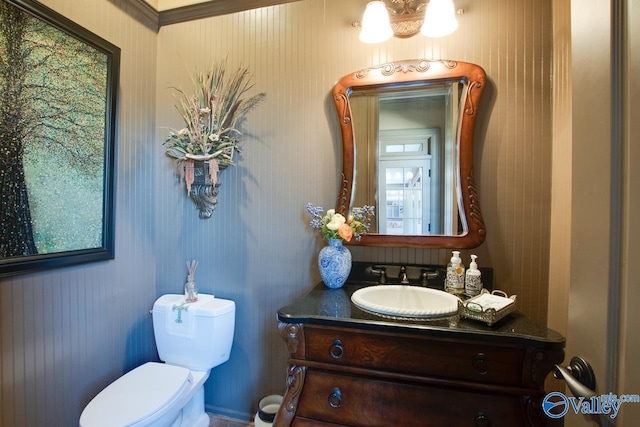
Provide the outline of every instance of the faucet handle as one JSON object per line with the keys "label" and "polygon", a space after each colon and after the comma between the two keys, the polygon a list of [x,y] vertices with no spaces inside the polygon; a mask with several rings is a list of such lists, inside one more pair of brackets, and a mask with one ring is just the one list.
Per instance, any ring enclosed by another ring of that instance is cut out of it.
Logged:
{"label": "faucet handle", "polygon": [[438,271],[436,271],[429,269],[423,269],[425,268],[421,269],[421,285],[426,287],[429,283],[429,279],[434,279],[439,277],[439,275]]}
{"label": "faucet handle", "polygon": [[374,266],[370,268],[371,275],[372,274],[378,274],[379,276],[378,284],[383,286],[386,282],[386,268],[382,266]]}

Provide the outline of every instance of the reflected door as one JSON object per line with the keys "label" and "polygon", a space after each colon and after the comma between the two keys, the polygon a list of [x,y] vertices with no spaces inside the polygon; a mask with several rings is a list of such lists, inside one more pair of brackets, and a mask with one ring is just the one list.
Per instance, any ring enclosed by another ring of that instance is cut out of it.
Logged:
{"label": "reflected door", "polygon": [[429,234],[431,221],[429,204],[430,196],[430,167],[431,159],[426,158],[417,160],[380,160],[379,165],[379,195],[378,210],[380,218],[379,228],[381,233],[399,235],[418,235]]}

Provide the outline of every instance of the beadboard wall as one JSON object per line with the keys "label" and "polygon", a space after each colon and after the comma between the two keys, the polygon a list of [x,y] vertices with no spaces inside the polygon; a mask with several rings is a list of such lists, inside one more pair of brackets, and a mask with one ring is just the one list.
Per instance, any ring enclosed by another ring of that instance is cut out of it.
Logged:
{"label": "beadboard wall", "polygon": [[[118,0],[48,0],[43,2],[122,48],[117,187],[116,257],[114,261],[0,280],[2,348],[0,426],[75,425],[82,408],[94,394],[120,374],[156,356],[148,311],[157,295],[181,291],[186,274],[185,260],[198,259],[196,278],[200,291],[235,300],[237,307],[235,336],[230,361],[214,369],[206,386],[207,410],[247,419],[255,412],[258,399],[268,393],[284,393],[287,350],[276,332],[275,311],[306,293],[319,279],[315,258],[322,242],[307,226],[306,202],[328,207],[335,203],[341,166],[339,132],[330,93],[334,82],[348,72],[384,62],[412,58],[444,58],[478,63],[490,78],[476,132],[476,175],[488,236],[481,248],[462,251],[466,261],[472,252],[478,254],[480,265],[493,267],[496,286],[518,296],[519,308],[537,321],[546,322],[550,241],[552,40],[550,0],[466,0],[457,33],[442,39],[394,39],[380,45],[363,45],[350,22],[360,19],[366,0],[308,0],[163,27],[155,34],[128,16]],[[161,147],[169,129],[182,127],[170,87],[190,88],[189,73],[225,58],[231,67],[242,63],[256,76],[254,92],[265,91],[268,97],[243,123],[244,147],[236,167],[223,172],[218,206],[211,219],[201,220]],[[446,264],[450,254],[443,250],[353,247],[354,260],[366,261]]]}
{"label": "beadboard wall", "polygon": [[[206,279],[199,279],[206,289],[237,301],[239,310],[233,357],[227,365],[214,370],[207,386],[207,402],[215,410],[246,411],[249,394],[255,399],[283,389],[285,348],[275,333],[274,311],[305,293],[318,279],[314,258],[321,244],[308,228],[304,205],[309,201],[325,207],[335,204],[341,167],[339,132],[330,93],[335,80],[351,71],[384,62],[412,58],[445,58],[474,62],[485,68],[489,77],[475,148],[482,207],[488,231],[487,241],[479,249],[462,251],[465,259],[477,252],[481,265],[494,267],[496,286],[517,295],[520,309],[542,323],[546,322],[550,223],[552,29],[551,2],[485,0],[466,3],[457,33],[442,39],[394,39],[380,45],[364,45],[358,41],[358,31],[349,24],[360,17],[365,1],[307,0],[165,27],[158,35],[158,86],[157,101],[158,145],[167,131],[160,127],[181,127],[180,118],[173,107],[171,86],[189,88],[188,71],[205,68],[213,61],[226,60],[231,65],[244,64],[255,74],[255,92],[267,91],[267,101],[251,113],[244,126],[245,137],[243,155],[236,168],[223,172],[219,206],[211,221],[201,221],[185,198],[167,159],[157,170],[158,196],[157,219],[159,224],[175,224],[157,235],[160,247],[180,248],[177,252],[200,259]],[[442,250],[353,247],[354,260],[418,263],[447,263],[450,253]],[[167,291],[184,277],[173,254],[159,250],[159,278],[167,278]]]}
{"label": "beadboard wall", "polygon": [[157,357],[148,312],[157,294],[155,196],[154,171],[158,163],[150,160],[155,150],[156,35],[110,1],[100,0],[44,0],[43,3],[121,48],[121,75],[118,107],[115,259],[111,261],[0,279],[0,382],[0,427],[76,426],[81,412],[88,401],[110,382],[132,368]]}

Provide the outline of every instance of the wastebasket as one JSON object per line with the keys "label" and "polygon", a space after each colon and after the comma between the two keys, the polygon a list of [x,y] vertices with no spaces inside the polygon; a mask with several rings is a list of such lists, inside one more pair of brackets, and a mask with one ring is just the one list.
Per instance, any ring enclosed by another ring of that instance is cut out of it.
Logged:
{"label": "wastebasket", "polygon": [[254,419],[254,423],[256,427],[271,427],[276,414],[278,411],[281,404],[282,404],[283,396],[279,395],[268,395],[260,400],[258,412]]}

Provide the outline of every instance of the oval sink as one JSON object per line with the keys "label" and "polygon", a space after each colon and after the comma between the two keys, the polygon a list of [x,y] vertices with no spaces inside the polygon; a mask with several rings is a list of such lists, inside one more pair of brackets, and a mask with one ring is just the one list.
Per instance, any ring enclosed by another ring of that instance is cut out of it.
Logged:
{"label": "oval sink", "polygon": [[414,318],[425,318],[450,316],[457,313],[459,299],[455,296],[443,291],[423,287],[399,285],[380,285],[366,287],[358,290],[353,293],[351,298],[353,303],[361,309],[381,315]]}

